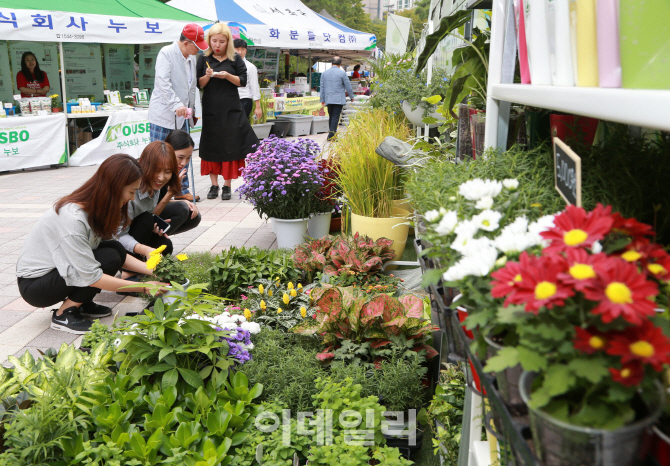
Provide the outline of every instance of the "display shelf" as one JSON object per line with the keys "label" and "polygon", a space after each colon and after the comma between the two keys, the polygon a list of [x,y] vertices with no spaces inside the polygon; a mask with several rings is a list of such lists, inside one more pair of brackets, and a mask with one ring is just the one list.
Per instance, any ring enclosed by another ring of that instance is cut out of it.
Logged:
{"label": "display shelf", "polygon": [[491,95],[494,99],[560,111],[615,122],[628,124],[666,131],[670,131],[670,90],[648,90],[549,86],[514,84],[496,84],[491,87]]}

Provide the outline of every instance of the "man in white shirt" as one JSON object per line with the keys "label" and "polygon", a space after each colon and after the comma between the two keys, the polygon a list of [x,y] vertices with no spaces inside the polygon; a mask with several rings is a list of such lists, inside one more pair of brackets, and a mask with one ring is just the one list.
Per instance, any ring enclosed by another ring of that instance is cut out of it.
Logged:
{"label": "man in white shirt", "polygon": [[234,39],[235,52],[243,58],[247,69],[247,83],[245,87],[239,87],[238,91],[243,108],[248,118],[255,104],[254,112],[256,119],[260,120],[262,116],[262,112],[260,102],[260,92],[257,67],[246,59],[247,45],[246,41],[242,39]]}

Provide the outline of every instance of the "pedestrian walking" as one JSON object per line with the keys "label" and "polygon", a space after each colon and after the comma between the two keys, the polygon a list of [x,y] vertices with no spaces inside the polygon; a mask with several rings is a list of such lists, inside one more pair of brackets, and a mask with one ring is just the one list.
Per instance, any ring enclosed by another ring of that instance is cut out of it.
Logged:
{"label": "pedestrian walking", "polygon": [[354,93],[350,82],[344,70],[341,69],[342,59],[338,56],[334,56],[331,61],[332,67],[322,74],[320,83],[321,89],[321,102],[323,106],[327,106],[329,117],[329,129],[328,140],[332,139],[336,133],[343,107],[346,103],[346,95],[353,99]]}

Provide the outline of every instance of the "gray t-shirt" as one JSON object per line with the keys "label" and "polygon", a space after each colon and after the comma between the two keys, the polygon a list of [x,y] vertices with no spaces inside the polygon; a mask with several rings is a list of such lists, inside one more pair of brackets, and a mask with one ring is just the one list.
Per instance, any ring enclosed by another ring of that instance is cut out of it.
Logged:
{"label": "gray t-shirt", "polygon": [[[142,192],[138,189],[136,192],[135,199],[128,203],[128,214],[130,221],[144,212],[153,212],[157,205],[160,199],[160,191],[154,191],[154,193],[151,197],[147,192]],[[121,243],[128,252],[134,252],[134,247],[139,242],[129,234],[130,224],[125,228],[119,230],[117,234],[119,242]]]}
{"label": "gray t-shirt", "polygon": [[77,204],[65,204],[57,215],[53,207],[43,215],[26,238],[22,251],[17,263],[17,277],[32,278],[42,277],[53,270],[57,270],[68,286],[86,287],[98,281],[103,275],[101,265],[94,257],[93,250],[99,246],[101,239],[91,228],[88,222],[88,215]]}

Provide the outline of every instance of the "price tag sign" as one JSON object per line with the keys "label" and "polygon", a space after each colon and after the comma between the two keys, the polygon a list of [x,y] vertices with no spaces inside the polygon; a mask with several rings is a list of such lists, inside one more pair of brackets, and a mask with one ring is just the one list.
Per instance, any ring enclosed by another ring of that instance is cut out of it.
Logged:
{"label": "price tag sign", "polygon": [[17,94],[13,96],[14,100],[18,100],[22,98],[21,95],[22,94]]}
{"label": "price tag sign", "polygon": [[133,93],[137,93],[139,92],[139,88],[134,88],[132,89]]}
{"label": "price tag sign", "polygon": [[13,107],[14,106],[10,103],[6,103],[5,102],[4,107],[8,109],[12,109]]}
{"label": "price tag sign", "polygon": [[555,188],[567,203],[580,207],[582,206],[581,185],[581,159],[571,148],[558,138],[553,138],[555,169]]}
{"label": "price tag sign", "polygon": [[109,95],[110,93],[110,91],[108,90],[104,90],[103,93],[105,95]]}

